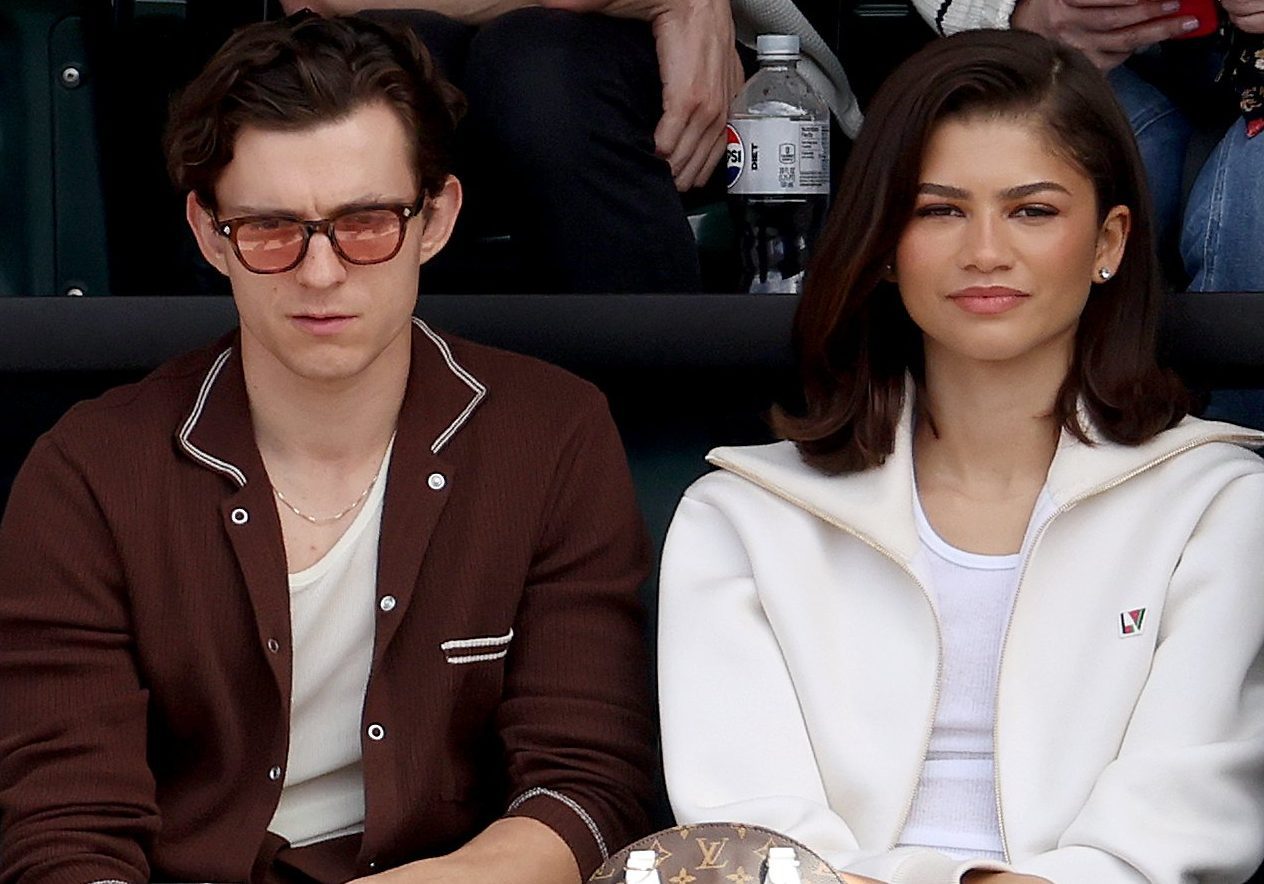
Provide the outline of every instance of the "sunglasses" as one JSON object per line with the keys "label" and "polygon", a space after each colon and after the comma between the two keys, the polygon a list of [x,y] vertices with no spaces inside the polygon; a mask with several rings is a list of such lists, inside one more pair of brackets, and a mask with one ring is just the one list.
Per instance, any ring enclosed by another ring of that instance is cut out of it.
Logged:
{"label": "sunglasses", "polygon": [[425,198],[423,194],[414,204],[385,204],[351,207],[328,218],[305,220],[283,215],[256,215],[220,220],[210,211],[217,233],[229,240],[238,259],[247,270],[259,274],[284,273],[296,267],[304,260],[312,236],[317,233],[325,234],[337,255],[346,262],[357,265],[370,265],[388,261],[398,253],[404,241],[407,223],[419,214]]}

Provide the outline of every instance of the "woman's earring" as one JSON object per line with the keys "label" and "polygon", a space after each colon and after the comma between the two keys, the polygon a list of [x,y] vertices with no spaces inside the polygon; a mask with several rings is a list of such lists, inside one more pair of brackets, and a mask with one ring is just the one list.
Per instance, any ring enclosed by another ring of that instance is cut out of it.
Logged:
{"label": "woman's earring", "polygon": [[1103,267],[1098,270],[1098,275],[1101,281],[1108,281],[1113,275],[1112,271],[1109,268]]}

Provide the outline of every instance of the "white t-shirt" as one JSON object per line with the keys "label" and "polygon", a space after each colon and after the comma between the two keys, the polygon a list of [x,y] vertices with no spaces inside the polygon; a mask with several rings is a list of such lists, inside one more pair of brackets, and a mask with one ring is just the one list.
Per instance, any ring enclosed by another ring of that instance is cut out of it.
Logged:
{"label": "white t-shirt", "polygon": [[1053,507],[1044,490],[1039,497],[1020,552],[1007,555],[985,555],[966,552],[950,545],[932,529],[915,491],[914,506],[922,558],[929,576],[928,590],[935,605],[942,638],[943,665],[938,704],[928,752],[915,799],[900,840],[901,845],[929,847],[958,858],[1003,858],[1003,851],[995,793],[993,735],[997,687],[1002,646],[1032,530]]}
{"label": "white t-shirt", "polygon": [[389,446],[370,494],[343,535],[319,561],[302,571],[289,575],[291,629],[293,656],[289,749],[284,787],[269,829],[297,847],[363,831],[365,805],[361,761],[361,719],[373,649],[378,548],[387,470],[391,451]]}

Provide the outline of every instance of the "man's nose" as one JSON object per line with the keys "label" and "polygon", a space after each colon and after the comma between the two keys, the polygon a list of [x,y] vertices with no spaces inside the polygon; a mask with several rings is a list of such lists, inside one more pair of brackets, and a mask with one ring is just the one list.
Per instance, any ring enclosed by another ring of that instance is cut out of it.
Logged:
{"label": "man's nose", "polygon": [[345,280],[347,273],[346,265],[334,249],[331,241],[327,235],[320,232],[311,234],[306,254],[297,269],[297,280],[305,286],[313,288],[326,288],[340,283]]}

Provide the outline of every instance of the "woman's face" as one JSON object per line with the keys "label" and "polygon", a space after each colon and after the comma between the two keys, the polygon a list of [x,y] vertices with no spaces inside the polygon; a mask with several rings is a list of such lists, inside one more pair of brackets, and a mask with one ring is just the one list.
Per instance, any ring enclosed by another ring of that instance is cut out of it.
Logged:
{"label": "woman's face", "polygon": [[1071,356],[1077,322],[1102,267],[1114,274],[1121,260],[1129,224],[1128,209],[1113,206],[1100,224],[1094,186],[1086,174],[1050,149],[1045,132],[1034,118],[946,118],[933,130],[923,160],[913,216],[900,237],[893,269],[907,311],[923,333],[928,361],[948,355],[992,363],[1042,354],[1064,369]]}

